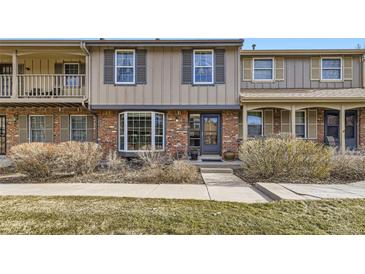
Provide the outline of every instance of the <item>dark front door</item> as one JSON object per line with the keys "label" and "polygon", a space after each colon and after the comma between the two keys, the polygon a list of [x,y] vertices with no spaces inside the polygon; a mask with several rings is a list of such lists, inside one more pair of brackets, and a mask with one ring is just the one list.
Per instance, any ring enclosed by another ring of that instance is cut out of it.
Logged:
{"label": "dark front door", "polygon": [[5,155],[6,153],[6,117],[2,115],[0,115],[0,155]]}
{"label": "dark front door", "polygon": [[220,114],[202,114],[201,117],[201,126],[202,124],[201,131],[202,129],[201,136],[201,153],[204,154],[220,154],[220,141],[221,137],[220,126]]}
{"label": "dark front door", "polygon": [[[345,144],[348,149],[356,149],[357,145],[357,110],[347,110],[345,116]],[[325,112],[325,138],[328,136],[332,136],[334,139],[337,146],[339,146],[339,124],[340,122],[339,111],[333,110],[329,110]]]}

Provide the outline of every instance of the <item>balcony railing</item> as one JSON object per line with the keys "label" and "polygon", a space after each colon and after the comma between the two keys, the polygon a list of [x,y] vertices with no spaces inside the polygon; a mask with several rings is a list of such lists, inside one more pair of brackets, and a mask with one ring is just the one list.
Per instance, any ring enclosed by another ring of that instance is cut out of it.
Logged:
{"label": "balcony railing", "polygon": [[3,75],[0,75],[0,97],[10,97],[12,94],[12,75],[5,74],[1,74]]}
{"label": "balcony railing", "polygon": [[[17,76],[18,91],[17,96],[19,98],[37,98],[72,97],[72,98],[85,96],[85,75],[65,74],[23,74]],[[13,93],[12,75],[0,75],[0,97],[11,97]]]}

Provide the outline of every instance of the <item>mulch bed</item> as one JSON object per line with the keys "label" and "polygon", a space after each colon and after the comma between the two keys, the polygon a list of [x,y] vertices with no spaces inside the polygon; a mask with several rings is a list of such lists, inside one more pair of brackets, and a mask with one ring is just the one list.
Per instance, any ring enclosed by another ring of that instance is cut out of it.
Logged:
{"label": "mulch bed", "polygon": [[[104,170],[100,170],[90,174],[75,176],[71,174],[61,174],[57,175],[47,178],[35,178],[27,176],[22,174],[16,173],[0,174],[0,184],[24,184],[47,183],[129,183],[129,184],[133,183],[138,184],[142,183],[147,184],[182,184],[186,182],[162,182],[159,178],[153,177],[143,177],[133,178],[133,176],[125,176],[125,173],[120,172],[116,171],[109,172]],[[199,172],[199,176],[197,181],[189,184],[205,184]]]}

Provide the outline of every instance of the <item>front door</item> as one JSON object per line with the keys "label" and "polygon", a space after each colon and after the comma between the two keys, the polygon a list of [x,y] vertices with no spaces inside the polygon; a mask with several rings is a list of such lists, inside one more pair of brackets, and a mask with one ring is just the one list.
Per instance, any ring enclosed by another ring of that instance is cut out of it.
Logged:
{"label": "front door", "polygon": [[6,153],[6,117],[4,115],[0,115],[0,155],[5,155]]}
{"label": "front door", "polygon": [[[345,116],[345,144],[348,149],[357,149],[357,110],[347,110]],[[339,125],[340,121],[339,116],[339,111],[333,110],[329,110],[325,112],[325,137],[329,136],[333,137],[337,146],[339,146]]]}
{"label": "front door", "polygon": [[204,154],[220,154],[220,146],[221,140],[220,142],[221,137],[220,126],[220,114],[202,114],[201,117],[202,130],[201,134],[202,142],[201,153]]}

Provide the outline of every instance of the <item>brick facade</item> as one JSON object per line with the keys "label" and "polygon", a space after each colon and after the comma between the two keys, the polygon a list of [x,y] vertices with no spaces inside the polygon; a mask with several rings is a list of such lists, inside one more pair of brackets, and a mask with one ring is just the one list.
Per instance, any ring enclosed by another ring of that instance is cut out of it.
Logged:
{"label": "brick facade", "polygon": [[222,123],[221,125],[222,129],[222,155],[226,152],[234,152],[236,153],[236,157],[238,156],[239,138],[239,112],[237,111],[224,111],[223,110],[221,119]]}
{"label": "brick facade", "polygon": [[166,150],[171,156],[176,157],[186,157],[188,152],[188,140],[189,118],[188,111],[168,111],[166,114]]}
{"label": "brick facade", "polygon": [[60,142],[60,119],[61,115],[91,115],[91,113],[86,109],[82,107],[78,108],[64,107],[10,107],[8,108],[0,109],[0,113],[3,115],[6,115],[6,150],[8,154],[12,146],[19,144],[19,123],[18,119],[19,115],[53,115],[53,140],[56,144]]}
{"label": "brick facade", "polygon": [[97,113],[98,119],[98,142],[101,146],[104,152],[104,153],[108,153],[109,151],[113,151],[118,150],[118,111],[115,111],[106,110],[102,111],[98,111]]}

